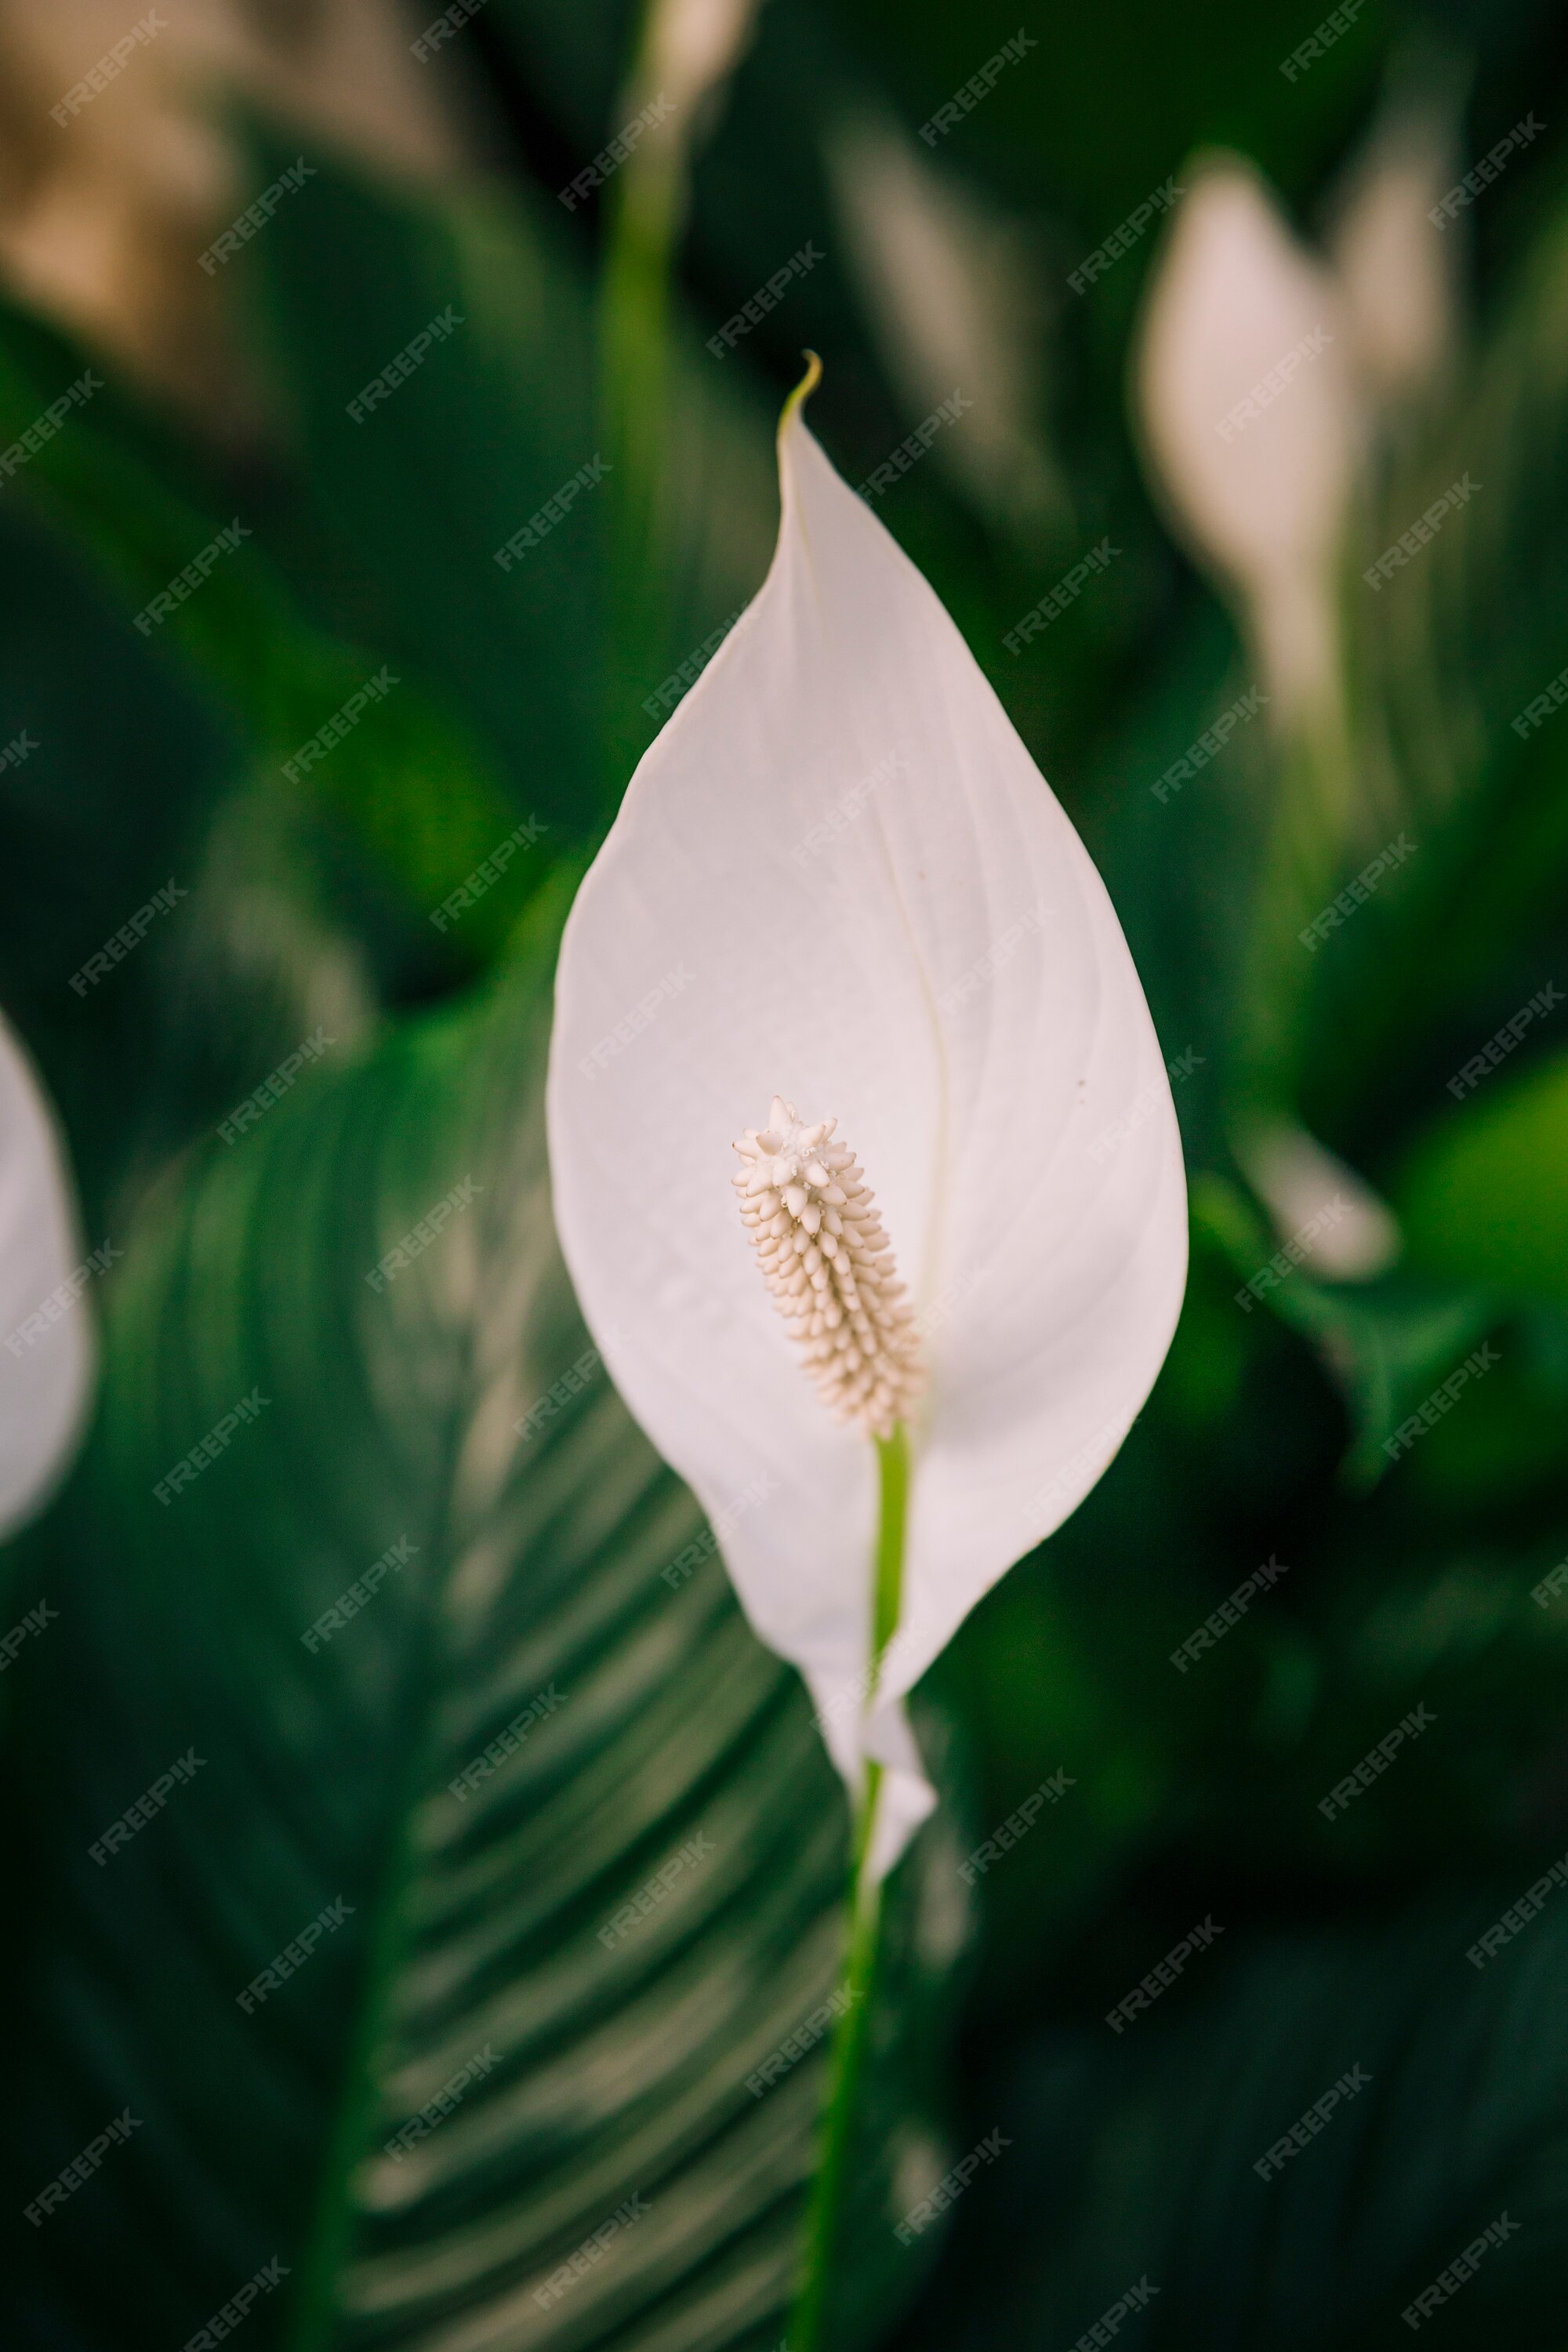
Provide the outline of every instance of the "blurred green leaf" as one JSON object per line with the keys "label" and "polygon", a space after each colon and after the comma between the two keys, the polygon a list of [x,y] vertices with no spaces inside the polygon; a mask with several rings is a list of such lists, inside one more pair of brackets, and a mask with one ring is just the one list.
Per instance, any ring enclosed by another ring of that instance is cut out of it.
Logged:
{"label": "blurred green leaf", "polygon": [[[826,1997],[839,1955],[847,1814],[798,1680],[749,1633],[691,1500],[626,1419],[576,1314],[550,1226],[541,1110],[550,942],[490,996],[410,1028],[352,1069],[307,1080],[231,1149],[213,1143],[157,1191],[134,1232],[111,1314],[101,1424],[78,1486],[9,1562],[58,1612],[5,1691],[28,1916],[6,1948],[20,2204],[128,2105],[138,2128],[34,2240],[8,2290],[29,2341],[112,2341],[132,2352],[182,2341],[274,2255],[290,2275],[251,2315],[258,2345],[763,2345],[784,2323],[826,2042],[758,2096],[745,2079]],[[951,1832],[937,1824],[900,1873],[860,2158],[842,2342],[858,2346],[921,2275],[889,2225],[940,2175],[947,2155],[932,2117],[944,1993],[965,1929]],[[632,2198],[647,2208],[554,2296],[547,2283]],[[478,2077],[397,2155],[387,2145],[476,2060]],[[100,1842],[160,1775],[165,1801],[124,1846]],[[248,2001],[246,1990],[290,1945],[295,1957]],[[195,1476],[169,1475],[219,1430]]]}
{"label": "blurred green leaf", "polygon": [[[1465,1954],[1538,1872],[1482,1899],[1391,1927],[1234,1940],[1222,1905],[1214,1906],[1218,1944],[1190,1953],[1156,2014],[1133,2014],[1119,2039],[1100,2021],[1053,2031],[1013,2061],[970,2112],[976,2128],[999,2125],[1013,2145],[971,2189],[938,2293],[923,2310],[920,2338],[961,2351],[1075,2342],[1142,2280],[1153,2290],[1133,2341],[1151,2349],[1365,2351],[1394,2340],[1403,2309],[1504,2210],[1519,2228],[1433,2317],[1446,2343],[1479,2347],[1504,2342],[1545,2352],[1559,2340],[1558,2282],[1568,2248],[1561,2191],[1568,2153],[1568,2047],[1560,1993],[1568,1954],[1568,1908],[1548,1885],[1545,1908],[1478,1971]],[[1267,2178],[1255,2169],[1300,2119],[1347,2076],[1358,2084]],[[1205,1913],[1201,1892],[1193,1916],[1173,1916],[1150,1941],[1149,1969]],[[1108,2011],[1130,1988],[1120,1974],[1094,1987],[1096,2009]]]}
{"label": "blurred green leaf", "polygon": [[1405,1166],[1394,1199],[1412,1255],[1447,1276],[1568,1304],[1568,1053],[1561,1050],[1514,1077],[1500,1072],[1489,1094],[1449,1113],[1416,1147]]}
{"label": "blurred green leaf", "polygon": [[[187,485],[173,486],[145,455],[155,436],[124,430],[122,403],[110,396],[101,423],[97,394],[45,442],[19,480],[28,503],[36,503],[109,577],[148,642],[199,684],[251,748],[276,789],[346,819],[397,883],[421,921],[492,852],[517,821],[476,740],[440,710],[415,676],[397,675],[383,696],[365,696],[366,682],[386,667],[384,656],[334,639],[301,614],[273,566],[247,541],[255,522],[218,505],[197,506]],[[0,308],[0,431],[9,440],[26,429],[79,370],[80,355],[16,313]],[[516,898],[506,893],[478,902],[458,935],[469,950],[496,952],[518,913]],[[148,615],[153,597],[181,586],[179,575],[205,553],[211,567],[164,612]],[[299,764],[295,757],[358,698],[342,731]],[[219,534],[237,522],[244,535],[212,554]]]}

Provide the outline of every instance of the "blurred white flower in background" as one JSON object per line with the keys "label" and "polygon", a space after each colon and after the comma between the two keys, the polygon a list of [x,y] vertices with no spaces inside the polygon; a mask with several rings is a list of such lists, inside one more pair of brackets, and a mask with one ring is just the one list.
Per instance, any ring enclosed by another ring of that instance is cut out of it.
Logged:
{"label": "blurred white flower in background", "polygon": [[649,14],[640,70],[647,95],[667,97],[674,111],[685,118],[678,136],[689,146],[696,132],[708,127],[700,118],[714,106],[753,37],[761,0],[657,0]]}
{"label": "blurred white flower in background", "polygon": [[1331,205],[1328,247],[1339,279],[1356,358],[1367,393],[1386,407],[1424,394],[1445,376],[1456,352],[1458,304],[1456,277],[1461,240],[1436,233],[1427,215],[1459,173],[1455,117],[1458,90],[1456,76],[1426,69],[1418,85],[1394,96],[1347,169]]}
{"label": "blurred white flower in background", "polygon": [[1402,1237],[1394,1216],[1359,1174],[1298,1125],[1282,1122],[1261,1129],[1238,1142],[1237,1153],[1253,1187],[1268,1210],[1281,1240],[1300,1240],[1304,1262],[1319,1276],[1331,1280],[1363,1281],[1384,1272],[1401,1255]]}
{"label": "blurred white flower in background", "polygon": [[1392,99],[1341,184],[1328,256],[1316,254],[1295,236],[1256,168],[1242,157],[1216,152],[1187,167],[1187,191],[1156,262],[1134,364],[1134,403],[1152,472],[1177,532],[1235,601],[1268,678],[1277,722],[1290,729],[1310,713],[1334,710],[1341,690],[1335,576],[1354,485],[1390,404],[1425,389],[1448,360],[1455,341],[1452,258],[1426,215],[1444,186],[1452,143],[1452,103],[1432,89]]}
{"label": "blurred white flower in background", "polygon": [[52,113],[146,16],[127,0],[72,0],[67,7],[0,0],[0,275],[13,292],[158,388],[206,403],[216,423],[239,378],[224,334],[222,285],[196,266],[210,238],[256,195],[220,109],[225,96],[238,95],[295,128],[389,172],[426,175],[451,169],[462,152],[451,115],[455,78],[423,71],[411,56],[405,23],[383,0],[158,0],[155,26],[60,123]]}
{"label": "blurred white flower in background", "polygon": [[1067,520],[1068,494],[1045,449],[1038,422],[1042,411],[1040,272],[1021,228],[930,162],[897,125],[866,115],[843,122],[826,142],[826,162],[847,252],[889,373],[915,416],[931,412],[956,389],[974,394],[961,432],[941,437],[939,455],[991,522],[1033,545],[1044,523]]}
{"label": "blurred white flower in background", "polygon": [[90,1311],[81,1293],[82,1280],[68,1281],[85,1259],[64,1150],[38,1077],[7,1022],[0,1014],[0,1538],[8,1537],[37,1510],[67,1465],[84,1423],[96,1353]]}
{"label": "blurred white flower in background", "polygon": [[1335,693],[1338,669],[1334,612],[1334,570],[1363,431],[1345,313],[1335,278],[1293,237],[1257,172],[1240,158],[1215,155],[1194,165],[1154,275],[1137,360],[1137,394],[1144,438],[1176,530],[1237,599],[1267,677],[1276,719],[1288,722]]}

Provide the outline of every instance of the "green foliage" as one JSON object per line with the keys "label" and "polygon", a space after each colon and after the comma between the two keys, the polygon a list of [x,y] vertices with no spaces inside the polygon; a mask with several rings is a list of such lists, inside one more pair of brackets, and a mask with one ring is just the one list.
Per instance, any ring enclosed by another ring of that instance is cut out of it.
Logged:
{"label": "green foliage", "polygon": [[[494,0],[424,70],[467,91],[483,178],[395,186],[310,140],[313,177],[226,271],[220,290],[261,424],[243,446],[119,381],[114,366],[13,306],[0,314],[0,447],[90,364],[106,380],[6,485],[0,508],[0,746],[27,729],[38,748],[0,772],[0,995],[60,1109],[90,1240],[124,1250],[102,1288],[107,1360],[91,1445],[64,1496],[0,1561],[15,1616],[43,1596],[59,1611],[0,1685],[12,1878],[7,2073],[20,2207],[128,2105],[142,2121],[35,2234],[7,2282],[7,2341],[84,2348],[182,2344],[274,2255],[286,2287],[248,2322],[257,2350],[773,2352],[785,2330],[825,2050],[818,2042],[762,2098],[746,2076],[823,2001],[843,1935],[846,1808],[797,1681],[751,1636],[690,1500],[631,1423],[592,1355],[552,1233],[538,1108],[557,922],[644,743],[647,705],[755,591],[774,526],[771,422],[809,343],[824,354],[816,428],[852,481],[918,419],[853,267],[826,145],[847,121],[900,121],[908,138],[1016,29],[1016,19],[775,0],[710,117],[692,128],[689,214],[661,341],[632,356],[660,388],[651,525],[627,488],[606,391],[602,302],[614,202],[566,214],[555,191],[618,129],[635,12]],[[1504,2208],[1524,2226],[1433,2323],[1455,2344],[1548,2346],[1568,2210],[1558,2021],[1568,1914],[1546,1907],[1480,1971],[1467,1948],[1568,1848],[1562,1738],[1568,1552],[1568,1060],[1551,1016],[1457,1100],[1447,1083],[1568,965],[1568,722],[1512,723],[1568,658],[1568,251],[1559,169],[1546,141],[1477,206],[1476,316],[1451,376],[1427,386],[1372,446],[1345,551],[1343,736],[1294,754],[1268,719],[1162,803],[1149,787],[1255,679],[1233,620],[1175,554],[1139,476],[1124,383],[1138,298],[1159,249],[1152,233],[1080,303],[1065,272],[1202,143],[1239,143],[1309,216],[1366,123],[1391,36],[1366,11],[1304,76],[1279,57],[1308,30],[1233,7],[1197,26],[1138,0],[1123,24],[1065,16],[924,162],[1021,238],[1043,391],[1026,422],[1067,489],[1036,541],[963,482],[944,452],[899,484],[880,511],[954,614],[1089,842],[1141,970],[1167,1055],[1192,1177],[1192,1273],[1181,1328],[1144,1414],[1107,1478],[975,1612],[920,1695],[947,1801],[893,1884],[834,2351],[1074,2343],[1145,2273],[1147,2346],[1359,2352]],[[1305,1129],[1388,1201],[1398,1259],[1369,1280],[1281,1259],[1246,1307],[1236,1294],[1290,1242],[1243,1148],[1260,1110]],[[1473,27],[1475,153],[1540,98],[1542,41],[1510,6]],[[1015,659],[1002,635],[1086,547],[1108,532],[1121,552],[1091,593]],[[1014,2144],[906,2251],[889,2225],[996,2126]],[[1372,594],[1361,569],[1468,470],[1480,488],[1415,561]],[[808,237],[821,262],[721,364],[703,341]],[[1416,845],[1353,917],[1307,954],[1299,928],[1403,828]],[[966,1905],[956,1861],[1054,1773],[1068,1780]],[[1254,2160],[1351,2065],[1372,2079],[1277,2179]],[[232,1150],[216,1124],[318,1027],[334,1041]],[[175,1756],[204,1759],[190,1783],[102,1865],[89,1849]],[[165,882],[185,891],[143,944],[79,995],[70,977]],[[1225,1932],[1115,2037],[1100,2021],[1211,1914]],[[1330,1819],[1320,1801],[1414,1709],[1433,1721]],[[258,1391],[268,1401],[166,1505],[155,1489],[205,1433]],[[340,1896],[342,1924],[248,2013],[238,1996]],[[430,919],[526,817],[542,836],[442,928]],[[378,1290],[365,1279],[438,1202],[472,1184],[437,1239]],[[420,364],[357,422],[349,404],[434,319],[454,314]],[[466,2064],[496,2061],[398,2161],[386,2143]],[[510,568],[495,552],[601,455],[612,461]],[[626,2200],[647,2201],[558,2303],[534,2299]],[[249,534],[144,628],[153,600],[236,518]],[[396,687],[302,768],[296,755],[384,667]],[[301,1637],[382,1557],[409,1556],[325,1641]],[[529,1736],[458,1800],[449,1785],[544,1694]],[[666,1898],[607,1945],[599,1931],[696,1840]],[[299,137],[245,118],[256,174],[299,152]],[[1497,1362],[1394,1449],[1473,1350]]]}

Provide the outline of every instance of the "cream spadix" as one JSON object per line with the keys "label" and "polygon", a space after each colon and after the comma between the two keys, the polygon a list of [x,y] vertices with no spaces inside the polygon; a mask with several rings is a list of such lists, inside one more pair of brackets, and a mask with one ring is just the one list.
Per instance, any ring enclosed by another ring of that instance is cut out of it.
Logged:
{"label": "cream spadix", "polygon": [[852,1151],[831,1141],[836,1118],[803,1126],[792,1106],[774,1097],[767,1130],[750,1129],[734,1148],[747,1166],[732,1179],[761,1268],[827,1408],[842,1422],[885,1441],[911,1418],[922,1381],[915,1319],[876,1206]]}
{"label": "cream spadix", "polygon": [[[780,541],[763,588],[641,762],[569,918],[560,960],[547,1108],[557,1225],[584,1312],[626,1404],[721,1528],[724,1559],[756,1632],[805,1674],[834,1761],[855,1790],[870,1757],[884,1766],[872,1866],[885,1870],[933,1801],[900,1703],[989,1586],[1074,1510],[1118,1450],[1164,1358],[1185,1281],[1185,1200],[1179,1142],[1163,1062],[1126,943],[1096,870],[938,599],[806,431],[796,397],[780,425]],[[837,1306],[845,1300],[819,1237],[845,1170],[820,1155],[851,1146],[875,1181],[881,1225],[856,1233],[888,1318],[851,1370],[858,1396],[897,1395],[910,1458],[900,1618],[876,1675],[870,1654],[878,1501],[877,1414],[836,1418],[802,1368],[735,1203],[773,1192],[790,1234],[802,1230]],[[750,1193],[734,1185],[733,1139],[793,1144],[798,1177]],[[909,1283],[909,1320],[891,1317],[897,1278]],[[768,1129],[744,1132],[776,1087]],[[805,1142],[830,1111],[842,1126]]]}

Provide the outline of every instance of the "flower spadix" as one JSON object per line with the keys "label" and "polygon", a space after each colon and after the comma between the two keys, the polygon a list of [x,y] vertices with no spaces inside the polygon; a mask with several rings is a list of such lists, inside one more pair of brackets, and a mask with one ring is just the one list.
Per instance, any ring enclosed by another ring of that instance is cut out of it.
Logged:
{"label": "flower spadix", "polygon": [[742,1195],[741,1209],[765,1277],[821,1395],[837,1419],[885,1441],[911,1418],[921,1386],[921,1360],[914,1318],[876,1205],[851,1150],[831,1141],[835,1118],[803,1127],[792,1106],[774,1097],[766,1130],[750,1129],[734,1149],[747,1165],[732,1180]]}
{"label": "flower spadix", "polygon": [[[932,1801],[901,1702],[988,1587],[1074,1509],[1117,1452],[1165,1355],[1185,1280],[1185,1203],[1179,1140],[1163,1059],[1125,941],[1092,864],[933,592],[807,433],[796,395],[780,425],[780,541],[763,587],[643,760],[568,919],[560,961],[547,1107],[557,1226],[584,1312],[626,1404],[706,1507],[743,1605],[761,1637],[803,1669],[833,1759],[853,1790],[871,1758],[883,1766],[872,1868],[886,1869]],[[879,1433],[897,1420],[910,1458],[900,1615],[878,1666],[871,1657]]]}

